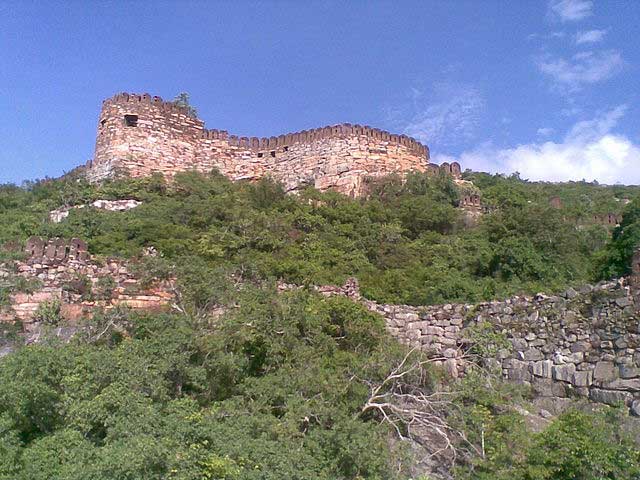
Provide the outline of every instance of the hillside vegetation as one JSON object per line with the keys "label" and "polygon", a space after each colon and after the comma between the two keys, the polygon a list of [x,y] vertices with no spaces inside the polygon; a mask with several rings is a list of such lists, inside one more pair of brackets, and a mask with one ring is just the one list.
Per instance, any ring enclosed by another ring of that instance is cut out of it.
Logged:
{"label": "hillside vegetation", "polygon": [[[345,298],[325,298],[305,290],[277,294],[274,279],[301,284],[339,284],[349,276],[359,277],[364,295],[383,302],[421,304],[488,299],[520,292],[550,291],[625,273],[640,232],[639,189],[576,183],[559,185],[531,183],[512,177],[466,174],[491,210],[474,227],[468,227],[457,204],[460,190],[449,177],[410,176],[404,184],[393,177],[373,183],[367,200],[308,190],[297,196],[286,195],[274,182],[232,183],[217,174],[206,176],[188,173],[169,184],[158,177],[90,185],[71,177],[0,189],[0,241],[6,263],[19,255],[14,247],[32,235],[82,237],[96,256],[140,257],[143,248],[154,247],[160,255],[144,257],[139,274],[150,278],[177,275],[182,313],[136,314],[121,309],[94,316],[70,343],[49,340],[22,348],[0,360],[0,480],[130,480],[423,479],[425,457],[438,478],[531,480],[536,479],[632,479],[640,476],[640,450],[621,426],[622,413],[609,408],[593,413],[571,411],[533,433],[515,406],[528,407],[529,391],[501,383],[498,372],[471,370],[463,380],[449,380],[419,352],[411,352],[386,334],[382,319]],[[46,221],[49,210],[99,199],[140,199],[142,205],[125,213],[107,212],[88,208],[75,210],[59,225]],[[435,429],[413,432],[405,420],[371,405],[387,400],[399,408],[410,409],[409,395],[420,399],[420,407],[445,434],[439,436]],[[612,233],[588,220],[596,213],[625,213],[623,225]],[[478,345],[493,349],[502,339],[479,332]],[[565,204],[562,210],[550,208],[548,198],[558,195]],[[227,306],[225,314],[211,314],[213,305]],[[387,380],[402,371],[401,380]],[[635,199],[624,207],[621,198]]]}
{"label": "hillside vegetation", "polygon": [[[285,195],[280,186],[266,179],[255,184],[233,183],[218,175],[204,176],[188,173],[177,176],[175,182],[169,186],[160,177],[113,182],[97,187],[69,178],[38,183],[22,188],[7,186],[0,189],[0,242],[23,241],[30,235],[84,238],[95,255],[132,257],[139,254],[144,247],[152,246],[161,252],[167,265],[213,270],[247,281],[274,278],[297,284],[341,284],[349,275],[359,278],[365,296],[383,302],[422,305],[449,302],[474,302],[523,292],[552,291],[622,273],[628,268],[630,251],[638,235],[626,228],[613,233],[616,240],[625,242],[625,248],[617,253],[608,248],[609,228],[593,223],[593,214],[623,213],[625,199],[634,199],[640,190],[635,187],[607,187],[584,183],[557,184],[529,183],[514,177],[466,174],[475,186],[468,187],[480,192],[485,205],[492,209],[475,228],[465,228],[461,210],[456,208],[461,190],[446,176],[410,175],[405,183],[393,177],[374,182],[367,200],[352,199],[333,193],[320,193],[310,188],[299,196]],[[144,204],[124,214],[88,209],[76,209],[60,225],[46,221],[48,211],[66,205],[86,204],[95,199],[135,198]],[[560,196],[564,206],[558,210],[549,206],[551,196]],[[626,215],[624,227],[639,220],[633,214]]]}

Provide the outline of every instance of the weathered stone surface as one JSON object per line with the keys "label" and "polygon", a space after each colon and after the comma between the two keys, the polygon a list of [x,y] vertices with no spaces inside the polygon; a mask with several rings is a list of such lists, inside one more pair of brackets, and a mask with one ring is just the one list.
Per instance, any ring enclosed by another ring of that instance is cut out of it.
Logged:
{"label": "weathered stone surface", "polygon": [[619,376],[624,379],[628,379],[633,378],[640,377],[640,368],[633,366],[625,365],[621,365],[619,369]]}
{"label": "weathered stone surface", "polygon": [[612,381],[608,382],[603,382],[600,384],[608,389],[617,390],[625,390],[633,392],[640,392],[640,378],[635,378],[631,379],[616,379]]}
{"label": "weathered stone surface", "polygon": [[544,358],[544,356],[540,350],[536,348],[530,348],[523,352],[522,356],[523,360],[528,361],[535,361],[540,360]]}
{"label": "weathered stone surface", "polygon": [[553,362],[552,360],[544,360],[542,361],[538,361],[532,364],[531,373],[537,377],[552,378],[552,374]]}
{"label": "weathered stone surface", "polygon": [[150,95],[119,94],[103,102],[99,123],[94,159],[86,167],[88,178],[97,181],[114,175],[118,170],[126,172],[129,176],[140,177],[159,172],[170,178],[179,172],[195,169],[201,172],[209,172],[214,168],[233,180],[253,180],[269,175],[283,183],[288,192],[309,184],[320,190],[333,189],[348,195],[360,195],[366,192],[368,178],[412,171],[443,171],[457,178],[462,174],[458,162],[444,163],[440,166],[429,164],[429,149],[417,141],[404,135],[396,135],[366,126],[343,124],[267,138],[239,138],[224,131],[205,129],[203,121],[188,115],[187,111],[171,103]]}
{"label": "weathered stone surface", "polygon": [[553,366],[553,379],[556,380],[566,382],[571,382],[576,369],[575,365],[570,363],[571,364],[557,365]]}
{"label": "weathered stone surface", "polygon": [[532,384],[533,389],[536,395],[543,397],[567,397],[567,391],[566,386],[562,382],[558,382],[548,378],[535,378]]}
{"label": "weathered stone surface", "polygon": [[609,381],[615,379],[617,376],[617,368],[613,362],[607,361],[601,361],[596,363],[594,374],[594,379],[598,381]]}
{"label": "weathered stone surface", "polygon": [[591,385],[593,381],[593,371],[576,371],[573,375],[572,382],[571,382],[574,386],[579,387],[587,387]]}
{"label": "weathered stone surface", "polygon": [[610,405],[614,405],[623,404],[627,405],[631,402],[632,398],[631,394],[627,392],[614,391],[601,389],[597,388],[591,388],[589,398],[595,402],[602,403]]}

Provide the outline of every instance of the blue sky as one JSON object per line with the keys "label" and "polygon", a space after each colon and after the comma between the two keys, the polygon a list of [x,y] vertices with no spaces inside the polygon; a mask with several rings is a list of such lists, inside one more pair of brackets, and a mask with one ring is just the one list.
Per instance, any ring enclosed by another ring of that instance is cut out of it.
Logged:
{"label": "blue sky", "polygon": [[100,101],[121,90],[170,97],[187,90],[208,128],[221,128],[240,135],[268,136],[341,122],[360,123],[412,135],[430,146],[434,162],[457,159],[463,167],[508,173],[518,170],[524,178],[549,180],[596,179],[605,183],[640,183],[640,41],[640,2],[575,0],[529,1],[290,1],[234,2],[102,1],[39,2],[0,0],[0,183],[60,175],[92,157]]}

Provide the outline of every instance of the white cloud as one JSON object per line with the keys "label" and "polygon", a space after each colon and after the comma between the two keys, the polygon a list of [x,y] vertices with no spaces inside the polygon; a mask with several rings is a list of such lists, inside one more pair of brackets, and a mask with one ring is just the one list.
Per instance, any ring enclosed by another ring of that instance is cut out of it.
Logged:
{"label": "white cloud", "polygon": [[485,107],[485,100],[477,89],[468,85],[457,85],[441,84],[436,86],[433,95],[426,96],[421,92],[414,90],[413,114],[409,115],[410,119],[403,133],[430,144],[445,145],[473,137],[478,126]]}
{"label": "white cloud", "polygon": [[607,32],[606,30],[600,30],[594,29],[596,30],[581,31],[576,33],[575,40],[575,44],[579,45],[587,43],[596,43],[602,41]]}
{"label": "white cloud", "polygon": [[550,0],[549,7],[551,13],[562,21],[564,22],[569,21],[578,21],[592,15],[593,2],[590,0]]}
{"label": "white cloud", "polygon": [[606,80],[620,71],[624,63],[620,52],[615,50],[596,51],[589,51],[581,52],[567,59],[554,56],[547,56],[537,59],[536,64],[539,71],[551,78],[556,86],[569,91],[576,91],[588,84],[594,84]]}
{"label": "white cloud", "polygon": [[552,128],[546,127],[542,127],[537,130],[537,134],[540,136],[546,137],[552,134],[554,130]]}
{"label": "white cloud", "polygon": [[565,138],[565,143],[586,143],[591,142],[609,133],[616,126],[618,122],[624,115],[627,109],[627,105],[620,105],[614,109],[601,115],[601,116],[591,120],[586,120],[578,122],[570,129]]}
{"label": "white cloud", "polygon": [[546,181],[597,180],[602,183],[612,184],[617,183],[640,184],[640,145],[635,144],[625,136],[610,132],[627,108],[623,105],[592,120],[580,122],[572,127],[562,142],[531,143],[510,148],[499,149],[486,142],[471,151],[465,152],[457,158],[446,155],[435,155],[434,163],[457,161],[465,168],[504,173],[520,172],[523,178]]}
{"label": "white cloud", "polygon": [[549,40],[557,38],[561,38],[565,37],[565,33],[561,31],[557,31],[553,32],[544,34],[540,33],[533,33],[528,35],[527,38],[529,40],[535,40],[540,39],[545,40]]}

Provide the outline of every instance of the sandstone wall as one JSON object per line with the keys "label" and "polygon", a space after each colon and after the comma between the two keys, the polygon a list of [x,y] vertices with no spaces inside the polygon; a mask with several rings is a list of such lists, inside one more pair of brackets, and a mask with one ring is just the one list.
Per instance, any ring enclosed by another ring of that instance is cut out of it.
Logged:
{"label": "sandstone wall", "polygon": [[[16,318],[22,322],[26,331],[35,326],[36,314],[40,305],[46,302],[58,302],[60,306],[60,315],[62,319],[72,323],[85,316],[91,316],[95,308],[110,309],[120,306],[126,306],[134,309],[153,310],[168,308],[174,297],[169,285],[159,281],[150,287],[142,286],[139,279],[131,270],[129,265],[121,260],[111,259],[101,262],[91,259],[86,250],[86,245],[82,240],[74,239],[67,241],[60,239],[52,239],[46,242],[34,236],[27,243],[28,260],[18,263],[11,269],[6,266],[0,266],[0,278],[7,279],[15,275],[31,280],[36,279],[41,283],[34,293],[14,293],[10,298],[10,304],[0,311],[0,321],[12,321]],[[110,279],[108,291],[96,293],[103,289],[100,284],[102,279]],[[78,287],[84,289],[83,279],[90,282],[88,292],[78,292]]]}
{"label": "sandstone wall", "polygon": [[[360,195],[364,177],[430,169],[428,148],[412,138],[360,125],[343,124],[268,138],[238,137],[221,130],[206,130],[201,120],[189,117],[186,110],[155,96],[120,94],[104,102],[99,122],[94,160],[87,165],[87,176],[95,182],[113,175],[119,171],[134,177],[146,176],[158,171],[169,178],[179,172],[193,169],[206,173],[216,168],[233,180],[256,179],[268,174],[283,182],[288,190],[294,190],[301,184],[311,184],[321,190],[334,189],[346,194]],[[454,163],[441,166],[446,172],[456,177],[460,176],[460,164]]]}
{"label": "sandstone wall", "polygon": [[[189,117],[187,110],[164,101],[159,97],[151,97],[147,95],[131,95],[121,94],[104,101],[99,120],[94,160],[88,163],[88,175],[91,180],[97,181],[108,177],[121,170],[132,176],[146,176],[155,172],[168,173],[187,169],[194,165],[205,124],[200,120]],[[131,126],[127,126],[127,118],[130,118]]]}

